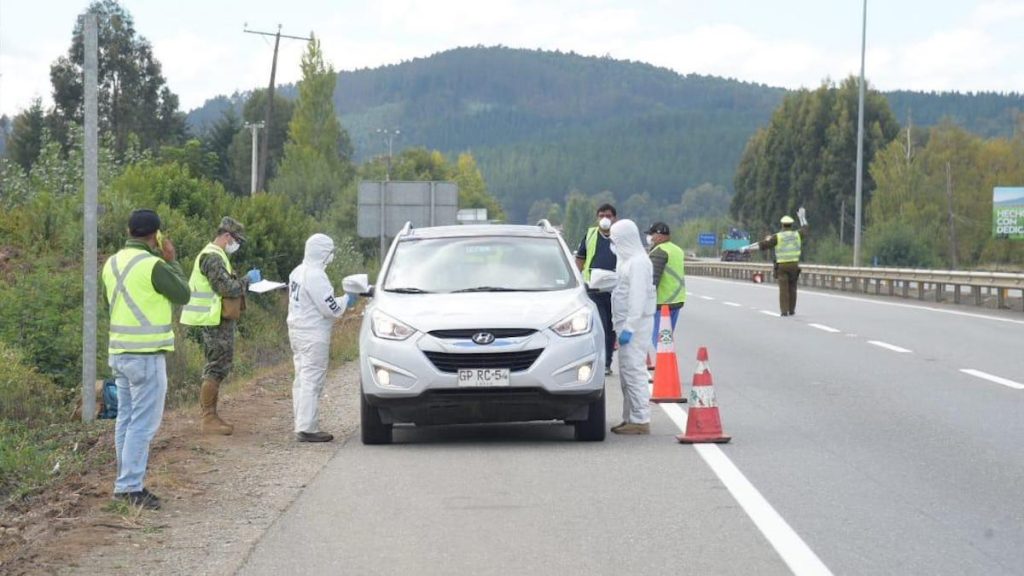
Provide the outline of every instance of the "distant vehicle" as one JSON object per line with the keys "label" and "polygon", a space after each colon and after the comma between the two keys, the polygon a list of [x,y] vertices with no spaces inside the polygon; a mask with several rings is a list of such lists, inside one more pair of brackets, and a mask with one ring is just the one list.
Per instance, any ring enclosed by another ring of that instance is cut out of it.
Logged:
{"label": "distant vehicle", "polygon": [[721,261],[750,261],[751,257],[751,252],[741,252],[742,247],[750,244],[749,232],[739,230],[732,228],[726,238],[723,238],[721,248]]}
{"label": "distant vehicle", "polygon": [[376,286],[366,288],[371,298],[360,333],[361,431],[364,444],[390,444],[393,424],[412,423],[419,425],[558,420],[574,426],[576,440],[599,441],[605,439],[604,336],[598,314],[567,245],[556,230],[545,221],[537,226],[509,225],[468,225],[412,229],[409,225],[399,233],[383,265]]}

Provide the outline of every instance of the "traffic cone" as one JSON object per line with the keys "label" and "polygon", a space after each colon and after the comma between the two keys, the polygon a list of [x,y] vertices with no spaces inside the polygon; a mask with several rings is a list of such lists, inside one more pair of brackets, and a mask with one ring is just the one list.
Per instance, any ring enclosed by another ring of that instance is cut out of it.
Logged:
{"label": "traffic cone", "polygon": [[708,359],[708,353],[705,347],[700,347],[697,357],[698,362],[694,374],[688,410],[687,428],[685,434],[675,436],[678,441],[685,444],[700,443],[728,443],[732,437],[723,434],[719,411],[713,387],[711,374],[707,365]]}
{"label": "traffic cone", "polygon": [[656,365],[654,373],[654,385],[650,401],[657,403],[683,403],[687,401],[682,392],[677,359],[674,346],[669,306],[663,305],[661,311],[661,316],[659,327],[656,360]]}

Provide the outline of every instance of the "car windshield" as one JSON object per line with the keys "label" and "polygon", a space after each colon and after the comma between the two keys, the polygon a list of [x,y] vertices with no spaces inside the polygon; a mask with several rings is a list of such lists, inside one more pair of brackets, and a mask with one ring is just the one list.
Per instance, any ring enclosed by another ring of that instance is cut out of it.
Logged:
{"label": "car windshield", "polygon": [[505,292],[566,290],[577,285],[574,273],[558,239],[503,236],[483,237],[478,236],[412,240],[403,241],[398,245],[385,279],[384,290],[403,293]]}

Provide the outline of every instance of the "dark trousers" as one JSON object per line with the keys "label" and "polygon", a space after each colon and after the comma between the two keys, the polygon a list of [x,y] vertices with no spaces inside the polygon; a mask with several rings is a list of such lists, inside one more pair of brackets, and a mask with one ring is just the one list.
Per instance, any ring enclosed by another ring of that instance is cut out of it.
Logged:
{"label": "dark trousers", "polygon": [[616,335],[613,329],[612,315],[611,296],[610,292],[592,292],[588,295],[597,306],[605,334],[605,367],[610,369],[616,339]]}
{"label": "dark trousers", "polygon": [[795,262],[778,263],[777,276],[777,280],[779,287],[779,295],[780,311],[782,315],[791,315],[795,313],[797,297],[797,284],[800,271],[799,264]]}

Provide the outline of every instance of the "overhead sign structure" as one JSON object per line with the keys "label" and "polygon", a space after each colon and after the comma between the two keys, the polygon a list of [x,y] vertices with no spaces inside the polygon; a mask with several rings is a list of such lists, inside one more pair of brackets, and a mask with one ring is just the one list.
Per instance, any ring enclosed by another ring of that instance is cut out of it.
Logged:
{"label": "overhead sign structure", "polygon": [[701,246],[715,246],[717,241],[717,237],[715,233],[699,233],[698,240],[698,244]]}
{"label": "overhead sign structure", "polygon": [[1024,240],[1024,187],[995,187],[993,194],[993,236],[997,238],[1005,238],[1017,240]]}
{"label": "overhead sign structure", "polygon": [[435,181],[361,181],[358,188],[357,235],[364,238],[380,237],[382,260],[386,251],[387,239],[395,236],[408,221],[415,227],[457,225],[458,197],[458,186],[455,182]]}

